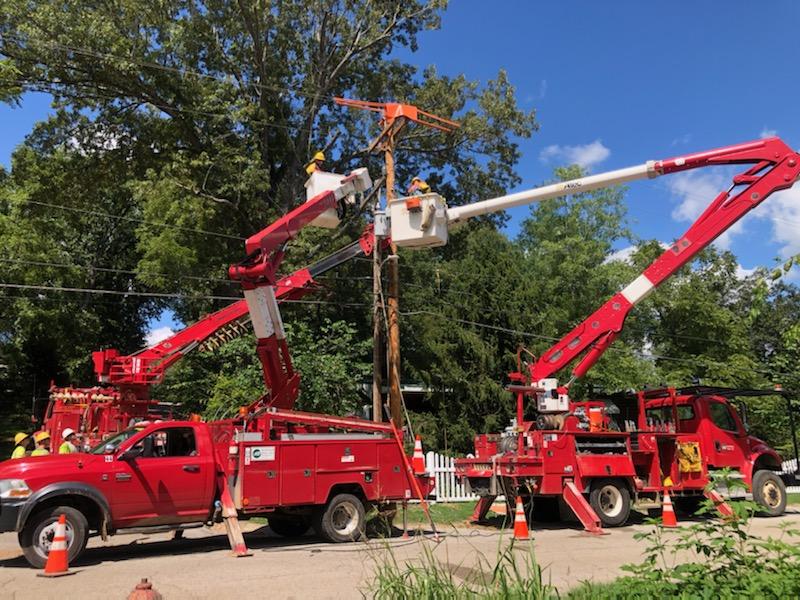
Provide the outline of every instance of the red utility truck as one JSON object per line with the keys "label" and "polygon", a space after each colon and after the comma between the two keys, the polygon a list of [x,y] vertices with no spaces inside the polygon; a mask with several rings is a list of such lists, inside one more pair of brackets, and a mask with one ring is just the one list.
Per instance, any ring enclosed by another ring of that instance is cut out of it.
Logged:
{"label": "red utility truck", "polygon": [[[366,514],[373,508],[391,511],[394,503],[429,494],[432,482],[428,475],[411,473],[410,464],[391,425],[356,419],[329,417],[292,411],[256,409],[242,419],[216,422],[170,421],[126,429],[88,453],[25,458],[0,462],[0,532],[18,531],[19,543],[29,564],[37,568],[44,566],[59,515],[66,514],[69,561],[75,560],[83,551],[91,533],[106,537],[133,529],[168,530],[265,515],[273,532],[283,536],[299,536],[310,528],[331,542],[356,541],[365,535]],[[235,511],[226,515],[226,507]]]}
{"label": "red utility truck", "polygon": [[[738,470],[768,514],[780,514],[785,504],[785,488],[775,473],[781,460],[760,441],[747,437],[724,395],[678,395],[674,390],[668,393],[669,409],[674,412],[671,422],[654,427],[648,417],[643,397],[633,408],[623,431],[602,426],[610,421],[607,408],[602,402],[574,402],[569,395],[570,384],[588,372],[618,336],[631,309],[751,210],[776,192],[793,187],[800,173],[800,155],[778,138],[773,137],[574,179],[463,206],[449,207],[438,194],[396,199],[389,204],[393,242],[406,247],[431,247],[447,244],[449,225],[466,219],[528,203],[699,168],[727,165],[746,165],[745,170],[734,176],[730,187],[715,197],[693,225],[642,273],[544,353],[525,365],[518,355],[518,371],[508,374],[517,400],[516,419],[504,435],[481,435],[476,438],[475,457],[456,460],[456,471],[481,498],[473,516],[481,520],[497,494],[537,501],[539,505],[562,498],[589,531],[600,531],[600,525],[620,525],[627,519],[631,496],[657,496],[667,487],[676,493],[697,496],[706,487],[715,468],[727,466]],[[566,384],[560,384],[554,375],[577,361]],[[665,400],[651,397],[649,411],[660,411]],[[692,419],[679,419],[693,412]]]}
{"label": "red utility truck", "polygon": [[[730,470],[726,477],[741,480],[752,492],[753,498],[769,516],[783,515],[787,499],[779,455],[763,441],[749,435],[730,399],[748,396],[784,395],[780,390],[742,390],[700,386],[679,389],[665,388],[613,395],[588,402],[573,402],[570,414],[560,417],[557,429],[552,419],[524,420],[523,431],[513,427],[503,435],[477,435],[475,457],[456,460],[456,472],[481,499],[473,517],[480,521],[496,496],[503,494],[509,499],[521,495],[535,518],[547,519],[556,517],[561,497],[589,531],[598,531],[601,526],[618,526],[626,524],[633,501],[657,501],[667,486],[677,507],[688,513],[694,512],[704,497],[706,487],[722,469]],[[590,411],[600,415],[600,420],[590,416]]]}

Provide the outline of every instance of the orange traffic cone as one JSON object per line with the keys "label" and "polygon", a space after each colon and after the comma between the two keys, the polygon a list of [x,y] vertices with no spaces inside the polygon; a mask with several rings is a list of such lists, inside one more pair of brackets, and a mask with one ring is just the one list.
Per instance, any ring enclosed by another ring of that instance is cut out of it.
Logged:
{"label": "orange traffic cone", "polygon": [[663,527],[674,528],[678,526],[677,520],[670,496],[667,488],[664,488],[662,511],[662,523]]}
{"label": "orange traffic cone", "polygon": [[415,439],[414,451],[412,459],[412,464],[415,474],[424,474],[426,471],[425,461],[422,449],[421,437],[417,435]]}
{"label": "orange traffic cone", "polygon": [[530,536],[524,511],[521,497],[517,496],[516,500],[516,504],[514,524],[514,540],[530,540]]}
{"label": "orange traffic cone", "polygon": [[55,577],[73,574],[68,568],[68,552],[66,536],[66,518],[65,514],[61,514],[55,528],[55,532],[54,536],[47,559],[44,572],[38,574],[38,576],[47,577]]}

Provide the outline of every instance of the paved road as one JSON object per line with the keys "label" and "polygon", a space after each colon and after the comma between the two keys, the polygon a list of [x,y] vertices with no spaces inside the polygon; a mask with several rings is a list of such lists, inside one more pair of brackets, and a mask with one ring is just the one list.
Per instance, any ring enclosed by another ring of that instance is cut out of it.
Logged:
{"label": "paved road", "polygon": [[[310,536],[292,542],[272,536],[266,527],[250,526],[245,538],[253,552],[253,557],[235,559],[228,555],[227,540],[221,530],[196,529],[186,532],[185,540],[173,541],[170,534],[115,536],[108,544],[93,538],[74,575],[55,579],[38,578],[21,557],[14,534],[0,534],[0,597],[7,599],[100,599],[125,598],[142,577],[148,577],[167,600],[196,598],[233,599],[270,597],[308,599],[315,598],[360,598],[373,574],[376,561],[384,560],[389,547],[399,561],[416,558],[427,547],[460,578],[468,577],[479,553],[490,558],[507,545],[508,534],[491,527],[449,529],[440,545],[426,538],[334,545],[322,543]],[[588,536],[577,529],[563,526],[536,530],[533,544],[538,561],[548,568],[547,575],[552,583],[562,588],[584,579],[607,580],[619,574],[621,565],[639,560],[643,545],[633,539],[633,534],[649,528],[641,523],[613,530],[601,537]],[[800,527],[800,512],[796,507],[780,519],[755,519],[751,530],[758,535],[777,535],[780,523],[790,522]]]}

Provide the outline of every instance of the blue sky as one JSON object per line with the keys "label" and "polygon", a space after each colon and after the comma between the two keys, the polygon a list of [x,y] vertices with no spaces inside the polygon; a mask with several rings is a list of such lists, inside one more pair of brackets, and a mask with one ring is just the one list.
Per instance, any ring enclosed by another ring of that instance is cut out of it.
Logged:
{"label": "blue sky", "polygon": [[[553,166],[574,159],[597,172],[755,139],[762,135],[778,133],[792,148],[800,146],[800,81],[796,56],[800,2],[789,0],[770,1],[767,10],[747,1],[654,3],[626,0],[613,2],[575,1],[513,1],[453,0],[442,20],[442,30],[421,33],[419,51],[401,56],[423,67],[435,63],[440,73],[484,81],[493,78],[500,68],[507,69],[521,106],[537,109],[541,129],[529,140],[522,140],[521,189],[534,186],[551,176]],[[637,236],[668,241],[680,235],[713,196],[729,184],[729,173],[705,169],[695,172],[631,184],[627,202]],[[735,231],[718,242],[735,253],[744,268],[773,264],[774,257],[800,253],[800,185],[761,204]],[[28,94],[20,108],[1,107],[0,163],[8,165],[11,151],[49,110],[48,97]],[[526,207],[512,212],[511,235]]]}

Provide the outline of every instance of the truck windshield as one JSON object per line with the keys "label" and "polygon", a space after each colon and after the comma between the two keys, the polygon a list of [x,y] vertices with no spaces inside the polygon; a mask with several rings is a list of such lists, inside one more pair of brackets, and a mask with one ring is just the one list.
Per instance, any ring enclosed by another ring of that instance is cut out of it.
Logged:
{"label": "truck windshield", "polygon": [[115,451],[121,443],[128,439],[143,429],[134,427],[119,433],[107,439],[96,446],[89,452],[92,454],[106,454]]}

